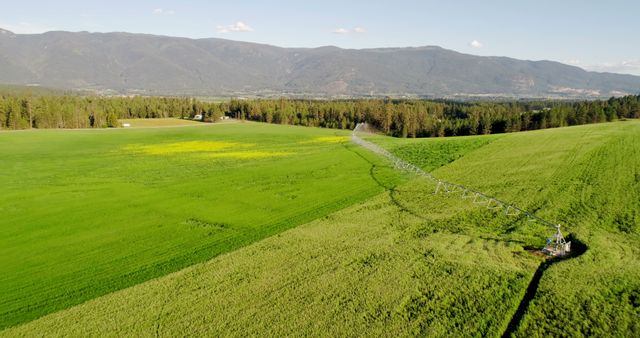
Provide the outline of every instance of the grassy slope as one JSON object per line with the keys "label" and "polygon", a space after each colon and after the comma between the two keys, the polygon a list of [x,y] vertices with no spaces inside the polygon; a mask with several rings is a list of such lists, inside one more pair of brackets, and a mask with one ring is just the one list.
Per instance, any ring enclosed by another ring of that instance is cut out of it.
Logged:
{"label": "grassy slope", "polygon": [[[54,335],[204,335],[284,334],[293,332],[320,335],[502,335],[539,261],[521,249],[524,244],[542,244],[551,229],[499,216],[451,195],[429,195],[432,185],[419,179],[400,185],[383,165],[371,165],[371,175],[390,190],[376,198],[185,270],[102,297],[2,333],[7,336],[31,335],[46,331]],[[640,177],[640,123],[633,121],[504,135],[479,148],[471,141],[454,148],[474,151],[435,172],[438,176],[473,186],[565,224],[565,231],[573,233],[590,247],[581,257],[557,263],[547,270],[518,332],[519,336],[565,335],[638,336],[639,245]],[[447,148],[433,140],[413,141],[378,139],[404,156]],[[406,144],[422,143],[426,150],[401,151]],[[439,162],[445,163],[455,156],[445,152]]]}
{"label": "grassy slope", "polygon": [[584,255],[553,267],[545,273],[537,295],[518,333],[523,337],[555,335],[583,336],[640,336],[640,123],[634,122],[607,125],[600,129],[576,129],[584,132],[583,137],[600,140],[597,146],[584,145],[572,154],[572,159],[566,164],[573,169],[563,173],[559,172],[549,175],[549,180],[556,187],[545,189],[539,193],[549,196],[554,195],[549,207],[537,201],[546,208],[558,210],[558,217],[571,225],[569,229],[590,246]]}
{"label": "grassy slope", "polygon": [[[573,233],[590,247],[581,257],[556,264],[546,271],[536,295],[518,331],[519,336],[629,336],[640,335],[640,195],[640,120],[616,123],[558,129],[508,135],[436,172],[440,177],[472,186],[506,200],[513,201],[530,210],[537,210],[539,215],[564,224],[564,231]],[[522,233],[528,231],[520,226],[509,230]]]}
{"label": "grassy slope", "polygon": [[506,136],[504,134],[458,137],[437,138],[425,139],[416,138],[412,139],[402,139],[386,137],[372,136],[367,136],[365,134],[364,138],[368,138],[394,153],[395,155],[420,167],[424,170],[429,172],[453,162],[461,158],[470,152],[501,138]]}
{"label": "grassy slope", "polygon": [[[0,328],[18,324],[90,299],[191,265],[316,218],[383,191],[368,175],[369,164],[354,152],[354,146],[334,141],[333,135],[347,133],[329,130],[246,123],[205,126],[201,128],[173,128],[169,129],[44,131],[0,133],[0,268]],[[212,148],[212,152],[198,152],[202,146]],[[229,143],[235,143],[230,148],[216,149]],[[144,151],[161,151],[158,156]],[[320,137],[329,137],[324,141],[313,141]]]}
{"label": "grassy slope", "polygon": [[[415,231],[428,219],[436,219],[450,212],[459,212],[465,208],[458,200],[444,197],[417,200],[425,190],[430,192],[433,187],[421,179],[399,185],[393,194],[387,192],[368,201],[209,261],[152,281],[102,297],[5,332],[6,336],[29,335],[47,331],[50,335],[93,336],[184,336],[240,336],[257,335],[282,336],[290,334],[324,336],[395,335],[408,336],[417,334],[454,335],[477,333],[496,336],[504,328],[538,262],[516,243],[447,232],[425,233]],[[393,169],[377,165],[372,167],[373,176],[384,185],[395,186],[389,175]]]}

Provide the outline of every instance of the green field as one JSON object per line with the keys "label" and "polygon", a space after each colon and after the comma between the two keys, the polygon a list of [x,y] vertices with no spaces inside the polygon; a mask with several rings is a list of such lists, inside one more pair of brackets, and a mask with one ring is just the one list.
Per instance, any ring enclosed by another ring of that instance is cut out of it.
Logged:
{"label": "green field", "polygon": [[47,130],[0,133],[0,285],[0,328],[6,328],[82,302],[183,268],[315,219],[384,191],[369,175],[370,163],[361,157],[362,150],[348,143],[347,131],[247,123],[237,123],[188,128],[89,130]]}
{"label": "green field", "polygon": [[[547,130],[507,135],[438,171],[438,175],[449,180],[473,186],[483,191],[523,206],[548,219],[556,220],[588,246],[587,252],[581,256],[554,265],[545,272],[535,297],[523,320],[518,332],[520,336],[639,336],[640,330],[640,226],[640,120],[615,123]],[[509,236],[528,232],[525,225],[505,229]],[[460,217],[460,223],[467,223]]]}
{"label": "green field", "polygon": [[167,127],[190,126],[205,126],[205,124],[201,122],[187,119],[171,118],[155,118],[153,119],[121,119],[118,121],[122,124],[129,124],[131,128],[139,128],[162,127]]}
{"label": "green field", "polygon": [[[346,336],[500,336],[506,333],[521,336],[640,336],[640,121],[622,122],[501,135],[438,139],[406,140],[376,136],[368,138],[444,179],[465,184],[563,224],[563,230],[589,247],[584,254],[554,264],[546,270],[516,330],[507,332],[507,324],[511,321],[542,258],[522,249],[528,246],[541,246],[554,229],[485,209],[451,194],[434,195],[432,182],[402,175],[372,153],[332,141],[334,131],[241,124],[184,130],[142,131],[142,134],[84,133],[94,154],[102,135],[120,135],[112,138],[137,155],[108,152],[109,156],[139,159],[135,163],[118,163],[118,172],[149,160],[147,170],[179,159],[138,153],[163,152],[155,148],[128,145],[174,142],[168,135],[181,134],[181,141],[207,136],[237,143],[269,139],[267,151],[278,152],[294,151],[282,144],[294,144],[310,153],[286,163],[287,156],[257,160],[286,181],[279,170],[310,170],[306,157],[339,162],[331,176],[318,186],[300,187],[331,202],[346,189],[355,197],[320,212],[276,228],[281,230],[311,219],[315,220],[231,252],[236,246],[226,245],[228,253],[168,275],[87,302],[0,333],[6,336],[31,336],[46,333],[56,336],[214,336],[281,335]],[[36,219],[27,230],[3,223],[3,266],[14,267],[13,276],[27,263],[5,258],[36,250],[32,238],[57,238],[66,244],[79,236],[66,258],[89,244],[81,238],[94,233],[91,226],[64,227],[71,217],[51,212],[41,216],[62,218],[40,232]],[[100,274],[90,265],[110,247],[111,259],[117,250],[132,250],[130,241],[91,245],[96,252],[88,258],[82,276],[90,281]],[[37,134],[0,134],[4,155],[6,140],[41,145],[49,143],[33,136],[68,138],[73,132]],[[207,219],[200,208],[182,208],[165,240],[175,245],[175,233],[189,232],[178,227],[182,219]],[[188,191],[168,188],[169,183],[204,189],[190,174],[181,182],[156,183],[175,178],[158,174],[138,185],[159,184],[165,191]],[[55,275],[45,258],[57,256],[44,249],[30,274]],[[136,232],[126,226],[117,228],[139,236],[156,236],[153,225],[168,219],[166,215],[151,223],[143,223]],[[267,169],[251,162],[254,172],[219,184],[229,189]],[[228,224],[250,223],[244,229],[261,230],[259,213]],[[16,196],[2,201],[13,203],[11,220],[22,213]],[[190,152],[181,168],[186,170],[199,163]],[[110,194],[145,192],[116,186]],[[127,266],[124,261],[105,260],[110,269]],[[286,205],[303,215],[305,206],[296,201]],[[170,202],[154,210],[178,213]],[[22,282],[32,283],[32,292],[39,289],[34,278],[22,277]],[[14,195],[35,191],[36,187],[19,189],[17,184]],[[17,169],[12,177],[17,181],[24,179],[24,170]],[[141,260],[147,253],[130,258],[122,252],[128,263]],[[157,234],[152,249],[161,252]],[[334,213],[328,213],[353,202],[357,204]],[[104,181],[106,173],[95,176],[93,182]],[[40,156],[31,159],[55,167]],[[280,185],[267,185],[270,194]],[[316,171],[307,183],[318,181]],[[65,210],[75,210],[74,204],[65,204]],[[141,217],[131,209],[128,218]],[[245,244],[258,237],[242,237]],[[358,202],[378,191],[377,197]],[[303,141],[324,138],[325,143]],[[57,198],[49,194],[50,208]],[[3,291],[10,285],[3,276]],[[65,288],[51,285],[51,290],[61,291]],[[94,215],[94,223],[106,214]],[[156,276],[173,269],[157,270]],[[124,213],[122,205],[113,212]],[[237,160],[232,167],[246,163]],[[195,239],[190,245],[203,245]],[[235,210],[255,207],[256,203]]]}

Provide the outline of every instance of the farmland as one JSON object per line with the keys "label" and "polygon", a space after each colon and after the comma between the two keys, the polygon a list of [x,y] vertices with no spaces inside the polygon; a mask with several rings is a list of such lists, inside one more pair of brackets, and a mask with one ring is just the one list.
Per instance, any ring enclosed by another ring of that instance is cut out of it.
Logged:
{"label": "farmland", "polygon": [[82,302],[186,267],[320,217],[384,191],[369,175],[370,164],[359,155],[360,149],[346,142],[348,133],[324,129],[243,123],[212,125],[194,128],[92,130],[50,130],[0,133],[0,260],[0,328],[12,326]]}
{"label": "farmland", "polygon": [[132,128],[164,127],[191,126],[202,126],[204,125],[200,122],[187,119],[169,118],[155,118],[153,119],[121,119],[120,122],[122,124],[128,124]]}
{"label": "farmland", "polygon": [[[2,225],[3,269],[11,269],[12,279],[3,276],[3,290],[13,287],[12,299],[3,299],[2,304],[16,304],[5,313],[36,306],[43,295],[66,295],[64,285],[93,286],[110,268],[112,287],[75,298],[74,302],[96,298],[74,307],[70,301],[48,311],[66,309],[0,333],[7,336],[36,335],[43,332],[61,336],[122,336],[285,335],[294,332],[302,335],[469,336],[499,336],[506,333],[521,336],[637,336],[640,332],[640,144],[640,121],[621,122],[508,134],[458,138],[407,140],[373,135],[367,138],[444,179],[465,184],[563,224],[563,230],[589,247],[583,255],[553,264],[543,274],[534,296],[514,331],[507,329],[542,258],[523,249],[530,246],[540,247],[554,229],[492,211],[451,194],[434,194],[431,182],[400,173],[375,155],[342,142],[344,132],[248,124],[183,129],[88,132],[59,132],[0,134],[3,155],[12,159],[12,169],[3,168],[1,179],[14,189],[1,197],[14,223]],[[51,291],[29,296],[40,288],[19,272],[25,266],[51,280]],[[48,174],[60,155],[75,158],[67,171],[60,169],[55,179]],[[71,196],[73,190],[56,186],[68,180],[85,189],[83,196]],[[168,273],[167,275],[97,298],[101,294]],[[73,282],[63,269],[78,266],[80,261],[85,270],[73,273]],[[117,167],[86,170],[119,159]],[[10,153],[9,141],[29,151]],[[152,273],[139,266],[160,261]],[[64,147],[65,142],[86,144],[84,149]],[[42,171],[26,172],[24,166],[43,166]],[[109,188],[93,189],[109,176]],[[18,202],[26,195],[32,201],[28,207]],[[88,203],[99,193],[105,203]],[[50,154],[46,146],[68,150]],[[106,249],[113,255],[98,265]],[[278,180],[294,181],[298,191]],[[133,209],[150,208],[143,217]],[[98,154],[97,159],[86,159],[86,153]],[[58,260],[71,257],[68,267]],[[270,222],[260,217],[270,211]],[[168,248],[177,256],[166,257]],[[64,198],[64,206],[52,202]],[[22,311],[21,323],[29,319]],[[236,231],[224,237],[227,228]],[[286,201],[294,193],[296,202]],[[29,225],[19,229],[14,224]]]}

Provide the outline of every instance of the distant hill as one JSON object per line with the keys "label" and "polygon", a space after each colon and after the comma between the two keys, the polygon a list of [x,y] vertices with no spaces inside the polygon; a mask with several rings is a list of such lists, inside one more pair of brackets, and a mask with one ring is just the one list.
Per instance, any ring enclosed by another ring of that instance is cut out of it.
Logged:
{"label": "distant hill", "polygon": [[63,96],[78,95],[78,96],[90,94],[92,93],[86,92],[53,88],[38,86],[10,85],[0,84],[0,96],[4,95],[27,96]]}
{"label": "distant hill", "polygon": [[503,57],[484,57],[464,54],[438,47],[389,48],[356,50],[333,47],[305,48],[283,48],[267,45],[218,39],[194,39],[127,33],[49,32],[41,34],[15,34],[0,29],[0,83],[43,86],[117,93],[210,95],[223,96],[237,95],[268,96],[281,95],[302,96],[384,96],[467,97],[471,96],[508,97],[604,97],[640,93],[640,76],[590,72],[577,67],[549,61],[526,61]]}

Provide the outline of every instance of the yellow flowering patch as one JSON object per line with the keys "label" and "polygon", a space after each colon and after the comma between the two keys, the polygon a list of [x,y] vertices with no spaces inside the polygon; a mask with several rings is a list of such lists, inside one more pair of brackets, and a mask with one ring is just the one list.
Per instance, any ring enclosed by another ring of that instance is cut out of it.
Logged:
{"label": "yellow flowering patch", "polygon": [[245,159],[252,159],[263,158],[276,157],[287,156],[293,153],[287,152],[280,152],[258,151],[243,151],[239,152],[233,151],[235,152],[223,152],[209,153],[204,155],[205,157],[212,158],[222,158]]}
{"label": "yellow flowering patch", "polygon": [[215,152],[232,148],[245,148],[255,146],[252,144],[247,144],[227,142],[211,141],[188,141],[184,142],[169,143],[146,145],[129,145],[125,147],[126,150],[153,155],[168,155],[184,153],[192,153]]}
{"label": "yellow flowering patch", "polygon": [[288,152],[247,150],[241,150],[257,146],[254,144],[249,144],[228,142],[208,141],[188,141],[186,142],[169,143],[145,145],[127,145],[124,149],[128,151],[152,155],[166,155],[191,154],[208,158],[252,159],[273,157],[286,156],[293,153]]}

